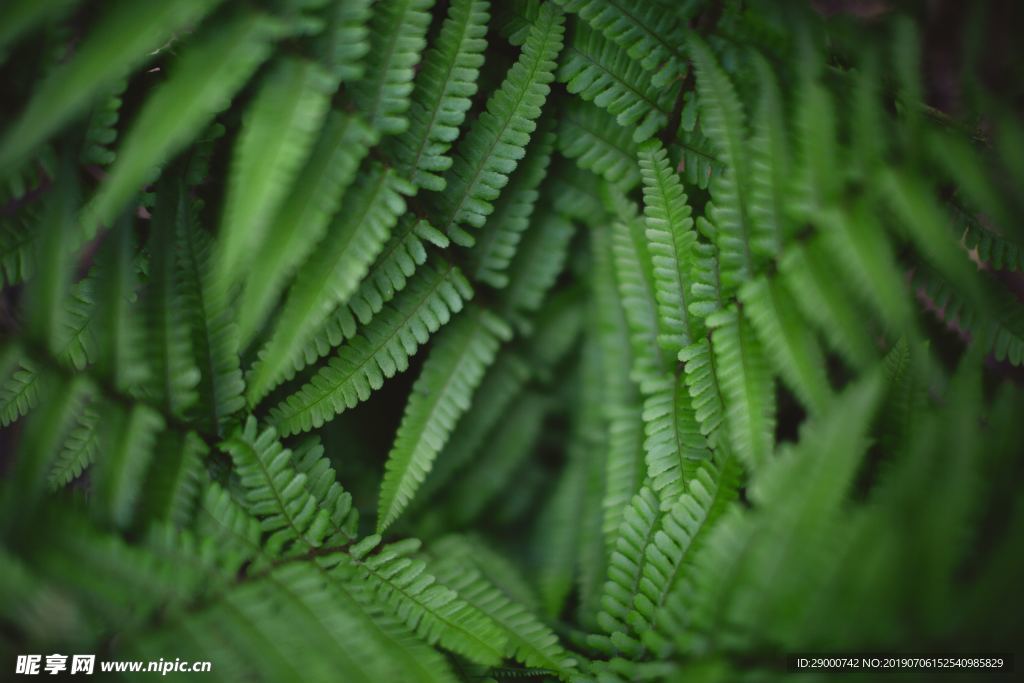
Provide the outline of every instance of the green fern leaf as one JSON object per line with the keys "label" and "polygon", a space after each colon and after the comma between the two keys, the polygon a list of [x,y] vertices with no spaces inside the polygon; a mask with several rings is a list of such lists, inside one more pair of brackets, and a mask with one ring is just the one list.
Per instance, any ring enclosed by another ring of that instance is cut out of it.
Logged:
{"label": "green fern leaf", "polygon": [[668,121],[673,105],[669,90],[653,87],[645,70],[621,48],[585,23],[577,23],[573,40],[569,45],[559,73],[559,80],[565,84],[569,92],[576,94],[611,114],[619,125],[627,130],[632,129],[632,141],[641,142],[653,136]]}
{"label": "green fern leaf", "polygon": [[49,486],[52,491],[65,486],[80,476],[84,470],[94,462],[99,451],[99,443],[98,426],[100,415],[93,406],[85,405],[76,419],[76,423],[71,429],[59,454],[55,460],[49,474]]}
{"label": "green fern leaf", "polygon": [[419,492],[418,497],[412,504],[417,510],[476,457],[487,437],[525,385],[531,373],[529,366],[521,357],[508,351],[502,351],[487,371],[466,414],[457,424],[434,466],[428,474]]}
{"label": "green fern leaf", "polygon": [[512,175],[509,183],[495,206],[495,212],[488,220],[470,254],[470,262],[467,271],[472,279],[483,282],[497,288],[505,287],[508,281],[507,270],[515,255],[523,234],[527,229],[539,198],[538,187],[545,178],[550,160],[555,136],[547,131],[534,136],[523,161]]}
{"label": "green fern leaf", "polygon": [[656,87],[663,87],[685,72],[686,61],[678,49],[684,42],[682,30],[672,10],[657,3],[638,5],[626,3],[621,0],[554,0],[569,12],[577,14],[595,30],[603,33],[606,38],[620,46],[645,69],[651,72],[651,83]]}
{"label": "green fern leaf", "polygon": [[217,268],[228,283],[237,280],[242,263],[248,263],[268,234],[274,216],[312,149],[337,83],[336,79],[317,63],[299,58],[285,58],[275,63],[261,83],[253,102],[248,109],[235,147],[228,183],[222,224],[219,234]]}
{"label": "green fern leaf", "polygon": [[694,245],[697,239],[690,216],[691,211],[679,179],[670,169],[666,152],[657,142],[652,141],[640,146],[639,162],[643,179],[644,217],[659,317],[659,340],[666,355],[672,358],[690,342],[696,326],[690,321],[687,309],[687,299],[690,288],[690,272],[694,258]]}
{"label": "green fern leaf", "polygon": [[252,514],[260,519],[262,530],[271,534],[266,543],[269,553],[302,553],[321,546],[330,529],[330,510],[319,507],[317,500],[309,490],[306,475],[294,469],[292,451],[282,447],[272,426],[259,432],[256,419],[250,416],[244,425],[220,445],[232,458],[245,491],[246,504]]}
{"label": "green fern leaf", "polygon": [[3,276],[3,287],[13,287],[30,277],[33,270],[33,244],[37,233],[28,214],[23,214],[4,219],[0,224],[0,272]]}
{"label": "green fern leaf", "polygon": [[567,259],[570,241],[574,233],[574,225],[562,216],[553,212],[549,212],[536,219],[525,235],[515,257],[509,267],[508,284],[504,291],[503,299],[508,309],[515,312],[532,312],[538,310],[563,268]]}
{"label": "green fern leaf", "polygon": [[649,383],[645,390],[645,397],[642,414],[645,435],[644,446],[648,477],[653,488],[667,505],[673,504],[686,489],[686,484],[696,473],[698,463],[710,460],[711,454],[692,405],[681,373],[677,378],[668,378],[662,381]]}
{"label": "green fern leaf", "polygon": [[303,387],[273,408],[270,414],[271,422],[286,435],[319,427],[339,413],[363,401],[389,377],[407,369],[410,356],[472,296],[472,289],[459,270],[448,264],[439,265],[425,264],[394,303],[384,308],[362,332],[340,348],[336,355]]}
{"label": "green fern leaf", "polygon": [[325,29],[316,42],[318,58],[339,81],[347,82],[359,80],[365,73],[364,59],[370,49],[369,32],[369,21],[372,15],[371,8],[372,0],[352,0],[348,2],[328,4],[326,10],[327,16]]}
{"label": "green fern leaf", "polygon": [[700,99],[703,131],[716,147],[725,166],[725,172],[713,178],[710,188],[715,207],[706,210],[709,219],[717,227],[721,265],[721,280],[728,289],[733,289],[750,277],[754,267],[752,251],[752,228],[747,206],[749,187],[749,158],[745,148],[746,137],[745,116],[741,103],[729,78],[721,68],[711,51],[701,39],[691,35],[689,43],[697,73],[697,83]]}
{"label": "green fern leaf", "polygon": [[629,325],[634,361],[633,378],[640,383],[658,376],[666,365],[661,346],[658,342],[659,320],[656,296],[647,243],[643,236],[643,223],[637,218],[613,221],[611,235],[612,249],[622,305]]}
{"label": "green fern leaf", "polygon": [[697,468],[695,475],[688,483],[687,492],[662,517],[659,527],[644,550],[641,576],[636,588],[633,611],[629,617],[630,624],[639,637],[644,638],[654,625],[672,591],[676,588],[705,534],[738,496],[738,469],[733,461],[726,460],[719,469],[709,462]]}
{"label": "green fern leaf", "polygon": [[784,239],[792,233],[786,213],[786,184],[790,176],[786,127],[779,89],[774,72],[764,59],[759,57],[755,62],[761,87],[759,107],[756,115],[753,119],[753,136],[750,141],[750,190],[749,199],[751,230],[751,248],[758,255],[772,257],[779,253]]}
{"label": "green fern leaf", "polygon": [[775,393],[773,380],[763,350],[746,318],[732,311],[724,311],[716,315],[715,326],[712,336],[712,344],[715,354],[715,372],[722,396],[730,442],[734,451],[748,470],[754,471],[767,460],[773,449],[775,428]]}
{"label": "green fern leaf", "polygon": [[270,340],[249,377],[247,394],[250,404],[255,405],[280,381],[283,370],[335,307],[347,302],[384,245],[399,215],[405,211],[405,197],[416,189],[391,169],[375,166],[349,190],[353,207],[337,215],[324,238],[305,266],[301,269],[280,313]]}
{"label": "green fern leaf", "polygon": [[440,174],[451,168],[452,160],[448,153],[452,143],[456,139],[477,88],[477,78],[484,61],[486,26],[489,19],[489,0],[455,0],[450,5],[435,46],[427,51],[417,77],[409,114],[410,127],[395,139],[392,154],[410,174],[412,181],[420,187],[434,191],[445,190],[445,180]]}
{"label": "green fern leaf", "polygon": [[96,370],[109,379],[115,389],[123,392],[138,391],[151,377],[151,370],[142,352],[145,332],[136,302],[137,277],[131,223],[123,219],[114,229],[100,253],[96,286],[96,319],[94,323],[98,353],[96,360]]}
{"label": "green fern leaf", "polygon": [[608,182],[619,186],[624,190],[630,190],[638,184],[640,177],[636,167],[636,145],[629,136],[628,129],[620,127],[605,113],[593,106],[580,102],[571,102],[560,119],[558,132],[559,150],[565,157],[575,160],[580,167],[601,176]]}
{"label": "green fern leaf", "polygon": [[491,447],[481,454],[449,488],[449,492],[445,497],[452,511],[451,516],[459,526],[473,522],[504,490],[513,485],[515,472],[526,460],[537,442],[544,419],[549,410],[549,405],[537,395],[526,392],[515,399],[504,413],[502,421],[487,435]]}
{"label": "green fern leaf", "polygon": [[370,24],[370,52],[375,58],[368,66],[361,80],[353,84],[353,97],[372,127],[386,135],[400,133],[406,130],[409,124],[406,114],[410,104],[410,95],[413,91],[414,68],[420,62],[420,55],[426,44],[426,32],[430,23],[429,11],[435,0],[393,0],[395,1],[375,3]]}
{"label": "green fern leaf", "polygon": [[182,432],[172,429],[164,432],[158,442],[142,496],[142,516],[150,524],[166,523],[178,529],[186,527],[192,521],[203,478],[202,458],[207,454],[208,448],[204,441],[194,432]]}
{"label": "green fern leaf", "polygon": [[195,364],[189,327],[177,324],[186,298],[183,294],[183,279],[176,258],[175,244],[180,222],[186,221],[188,209],[183,191],[170,183],[161,188],[154,217],[154,230],[149,249],[150,257],[150,277],[144,297],[147,330],[148,354],[155,381],[144,389],[165,412],[181,417],[198,399],[196,388],[201,373]]}
{"label": "green fern leaf", "polygon": [[37,374],[34,364],[26,358],[20,358],[5,375],[4,380],[0,387],[0,427],[7,427],[30,412],[38,404],[38,393]]}
{"label": "green fern leaf", "polygon": [[818,241],[805,246],[795,245],[788,249],[781,262],[781,269],[789,290],[795,297],[805,317],[815,322],[831,346],[842,354],[854,367],[863,368],[869,367],[877,357],[877,348],[866,324],[865,315],[845,294],[834,276],[835,269],[831,256]]}
{"label": "green fern leaf", "polygon": [[428,565],[440,580],[455,590],[462,599],[488,616],[501,628],[507,638],[506,653],[528,666],[544,669],[557,673],[561,678],[566,679],[576,674],[576,660],[559,644],[557,636],[545,625],[525,608],[511,600],[474,569],[467,570],[463,563],[450,556],[441,556],[437,559]]}
{"label": "green fern leaf", "polygon": [[217,113],[229,104],[232,97],[270,52],[271,41],[281,33],[281,25],[263,14],[239,13],[222,24],[209,25],[172,66],[168,77],[147,100],[128,131],[117,153],[117,158],[95,196],[84,210],[82,221],[85,238],[93,236],[99,226],[110,222],[121,210],[143,183],[143,179],[152,177],[154,169],[164,163],[184,146]]}
{"label": "green fern leaf", "polygon": [[[506,647],[507,637],[493,620],[477,608],[468,603],[449,587],[439,582],[429,571],[424,560],[409,558],[421,545],[417,539],[408,540],[382,547],[379,553],[363,558],[364,547],[349,560],[357,567],[357,575],[372,586],[379,600],[383,602],[411,628],[429,643],[438,643],[450,650],[485,665],[495,665],[501,661]],[[379,535],[364,540],[375,545],[381,541]]]}
{"label": "green fern leaf", "polygon": [[700,426],[700,431],[717,450],[721,445],[715,435],[723,422],[724,410],[715,368],[715,359],[711,345],[707,338],[702,338],[680,352],[679,360],[684,363],[685,381],[694,411],[695,417]]}
{"label": "green fern leaf", "polygon": [[382,252],[347,304],[336,308],[305,345],[300,354],[293,357],[289,368],[285,368],[283,377],[287,380],[293,379],[296,373],[323,357],[356,334],[357,324],[365,324],[404,288],[408,280],[428,258],[427,243],[443,248],[449,244],[446,238],[425,221],[416,219],[414,215],[407,213],[399,221]]}
{"label": "green fern leaf", "polygon": [[358,512],[353,505],[352,497],[336,480],[335,472],[329,460],[324,454],[324,449],[316,436],[308,439],[295,450],[293,463],[297,472],[306,476],[307,488],[318,503],[321,508],[329,512],[332,531],[325,541],[325,545],[338,546],[355,541],[359,518]]}
{"label": "green fern leaf", "polygon": [[819,412],[826,404],[831,394],[831,389],[827,380],[825,359],[814,334],[805,327],[792,296],[780,280],[760,278],[745,284],[740,293],[744,306],[744,310],[773,365],[812,414]]}
{"label": "green fern leaf", "polygon": [[[179,2],[140,3],[123,0],[109,7],[96,21],[96,28],[76,50],[73,57],[51,72],[44,83],[36,90],[15,123],[8,129],[0,142],[0,175],[4,175],[23,160],[40,144],[86,108],[95,95],[108,89],[128,74],[136,66],[159,51],[162,45],[178,31],[198,21],[219,3],[215,0],[185,0]],[[1,24],[8,30],[15,30],[20,22],[9,22],[5,19]],[[39,3],[39,9],[52,9],[52,3]]]}
{"label": "green fern leaf", "polygon": [[119,527],[127,527],[132,521],[146,471],[154,453],[157,436],[164,426],[164,419],[156,412],[143,404],[137,404],[130,408],[124,408],[111,404],[105,404],[98,408],[104,416],[100,436],[100,455],[94,467],[94,505],[102,516]]}
{"label": "green fern leaf", "polygon": [[431,468],[438,452],[443,448],[460,417],[468,408],[474,392],[488,366],[492,363],[501,339],[508,339],[512,334],[503,321],[486,311],[472,307],[441,334],[427,359],[420,377],[415,384],[393,447],[388,456],[380,492],[377,529],[379,534],[394,522],[409,503]]}
{"label": "green fern leaf", "polygon": [[210,481],[202,495],[197,508],[196,532],[201,535],[215,540],[222,562],[226,568],[235,573],[246,563],[250,563],[250,571],[259,571],[269,563],[269,558],[265,557],[261,542],[261,527],[259,521],[247,512],[245,508],[232,497],[231,493],[224,489],[218,483]]}
{"label": "green fern leaf", "polygon": [[588,643],[606,653],[621,652],[628,655],[639,653],[641,646],[632,633],[628,621],[642,577],[645,550],[651,543],[662,516],[659,499],[649,487],[642,487],[624,510],[608,567],[607,578],[600,597],[601,610],[597,617],[597,622],[606,635],[593,634],[588,639]]}
{"label": "green fern leaf", "polygon": [[186,311],[190,312],[189,323],[197,365],[200,369],[199,398],[195,409],[199,416],[199,422],[212,431],[220,433],[232,415],[244,407],[244,383],[240,367],[237,330],[228,310],[224,288],[216,283],[217,274],[213,269],[213,246],[211,238],[190,220],[179,222],[178,245],[178,256],[183,274],[182,291]]}
{"label": "green fern leaf", "polygon": [[331,111],[308,162],[297,178],[293,188],[274,220],[274,229],[258,247],[251,269],[261,277],[247,277],[239,306],[238,320],[244,336],[248,337],[266,318],[286,282],[324,236],[332,216],[336,214],[346,190],[351,184],[373,138],[372,132],[359,118]]}
{"label": "green fern leaf", "polygon": [[858,204],[846,212],[829,210],[816,217],[823,229],[823,240],[826,247],[831,253],[832,261],[845,271],[865,304],[873,306],[889,328],[896,330],[904,328],[911,319],[912,313],[904,278],[876,217],[866,205]]}
{"label": "green fern leaf", "polygon": [[556,59],[561,49],[564,32],[564,15],[550,3],[543,6],[518,59],[509,71],[501,85],[488,99],[486,110],[481,114],[457,149],[453,164],[445,178],[447,190],[439,199],[444,219],[437,224],[454,241],[465,246],[472,246],[474,238],[459,226],[466,223],[479,229],[494,209],[493,203],[522,158],[550,89]]}

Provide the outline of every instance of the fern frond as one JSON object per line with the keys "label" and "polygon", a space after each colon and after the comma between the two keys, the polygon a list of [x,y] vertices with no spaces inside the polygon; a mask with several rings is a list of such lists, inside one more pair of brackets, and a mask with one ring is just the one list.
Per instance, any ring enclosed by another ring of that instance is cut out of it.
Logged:
{"label": "fern frond", "polygon": [[497,316],[476,307],[470,308],[440,335],[425,363],[422,373],[414,386],[393,446],[387,460],[379,497],[377,531],[381,532],[393,523],[408,505],[432,467],[438,452],[443,448],[460,417],[468,409],[475,390],[488,366],[492,363],[501,340],[510,338],[511,330]]}
{"label": "fern frond", "polygon": [[700,465],[688,483],[687,491],[662,517],[661,522],[645,549],[641,575],[634,598],[634,610],[629,617],[631,626],[639,637],[648,640],[647,634],[655,625],[671,592],[676,588],[705,535],[727,508],[738,496],[738,467],[733,460],[725,460],[719,468],[710,463]]}
{"label": "fern frond", "polygon": [[200,370],[199,397],[196,407],[200,423],[219,434],[230,417],[244,406],[244,382],[240,367],[237,330],[228,310],[224,287],[216,282],[217,275],[213,268],[213,240],[191,220],[183,220],[179,223],[178,242],[178,256],[183,274],[182,292],[186,310],[190,312],[189,324],[192,336],[192,344]]}
{"label": "fern frond", "polygon": [[375,3],[370,24],[370,52],[376,59],[367,66],[361,79],[353,85],[353,96],[370,125],[384,135],[400,133],[407,129],[409,123],[406,113],[409,108],[415,70],[426,43],[426,33],[430,23],[430,10],[435,0],[396,0],[392,2]]}
{"label": "fern frond", "polygon": [[515,472],[526,460],[536,443],[545,417],[549,409],[547,403],[534,393],[524,392],[509,405],[503,415],[502,420],[488,435],[491,446],[450,486],[446,501],[452,519],[461,526],[473,521],[512,483]]}
{"label": "fern frond", "polygon": [[0,225],[0,273],[3,277],[3,288],[11,287],[20,283],[30,277],[33,270],[33,244],[37,234],[29,215],[23,214],[4,219]]}
{"label": "fern frond", "polygon": [[943,229],[949,222],[948,217],[944,215],[926,186],[920,179],[905,173],[887,171],[881,181],[885,198],[900,220],[900,224],[909,235],[927,260],[948,279],[957,284],[974,305],[980,305],[985,300],[976,268],[955,242],[947,238],[948,230]]}
{"label": "fern frond", "polygon": [[689,43],[696,70],[702,117],[702,130],[715,146],[726,168],[723,173],[712,180],[711,193],[714,200],[714,208],[705,210],[718,232],[722,283],[732,290],[751,276],[754,266],[752,251],[752,228],[748,213],[749,169],[745,143],[747,138],[745,116],[742,105],[728,76],[720,67],[712,52],[700,38],[690,35]]}
{"label": "fern frond", "polygon": [[82,224],[85,238],[93,236],[99,226],[109,223],[122,209],[147,178],[152,178],[154,169],[164,163],[194,137],[214,115],[226,107],[237,90],[241,88],[256,68],[270,53],[271,41],[281,33],[281,24],[265,15],[241,12],[222,23],[208,25],[201,36],[195,39],[171,67],[169,76],[144,103],[117,152],[117,158],[96,194],[83,211]]}
{"label": "fern frond", "polygon": [[696,418],[700,426],[700,431],[717,450],[721,445],[715,435],[723,421],[724,410],[715,368],[715,359],[711,345],[707,338],[702,338],[681,351],[678,358],[684,364],[685,380]]}
{"label": "fern frond", "polygon": [[495,665],[501,661],[506,647],[507,637],[493,620],[477,608],[468,603],[449,587],[441,583],[430,573],[424,560],[410,558],[420,547],[419,540],[411,539],[383,547],[376,555],[364,556],[367,549],[381,542],[378,535],[366,539],[353,549],[352,558],[345,560],[355,566],[357,575],[372,586],[378,599],[382,601],[412,629],[429,643],[440,643],[443,647],[485,665]]}
{"label": "fern frond", "polygon": [[[1024,244],[1005,235],[1000,234],[979,219],[968,215],[963,210],[954,207],[954,225],[960,233],[966,248],[976,250],[980,259],[987,265],[996,270],[1004,270],[1015,271],[1024,270]],[[4,265],[0,256],[0,268]],[[5,253],[1,246],[0,253]],[[4,239],[0,232],[0,240]]]}
{"label": "fern frond", "polygon": [[426,222],[407,212],[392,231],[392,235],[382,252],[346,305],[336,307],[299,353],[292,358],[290,367],[284,369],[284,380],[291,380],[300,371],[355,335],[358,323],[365,324],[404,288],[408,280],[428,258],[427,243],[443,248],[449,244],[446,238]]}
{"label": "fern frond", "polygon": [[235,146],[227,185],[222,224],[218,234],[217,269],[227,282],[232,283],[239,279],[239,270],[250,261],[270,231],[272,221],[310,153],[338,81],[318,63],[306,59],[291,57],[276,61],[263,79],[252,103],[248,108]]}
{"label": "fern frond", "polygon": [[749,199],[751,230],[751,248],[758,255],[772,257],[780,253],[784,238],[792,233],[786,213],[786,184],[790,176],[789,148],[781,95],[775,74],[764,58],[758,56],[755,63],[760,83],[759,103],[757,113],[752,119],[752,137],[749,144],[750,154],[750,190]]}
{"label": "fern frond", "polygon": [[823,243],[832,254],[832,260],[847,273],[865,304],[873,306],[890,329],[899,330],[905,327],[913,317],[904,277],[900,270],[881,226],[872,211],[862,202],[846,211],[825,210],[817,218],[823,229]]}
{"label": "fern frond", "polygon": [[649,382],[644,392],[646,396],[643,405],[642,417],[644,424],[644,450],[648,476],[652,487],[667,506],[673,504],[686,489],[686,482],[695,476],[698,464],[711,459],[711,454],[692,405],[682,373],[676,377],[670,377],[660,381]]}
{"label": "fern frond", "polygon": [[564,680],[576,674],[576,660],[561,646],[556,635],[527,609],[513,601],[474,569],[469,569],[459,560],[450,556],[439,555],[429,565],[439,579],[457,592],[461,598],[491,618],[502,630],[507,638],[506,653],[527,666],[545,669],[556,673]]}
{"label": "fern frond", "polygon": [[715,245],[715,228],[703,217],[698,217],[696,223],[698,230],[702,235],[709,236],[710,242],[698,241],[694,246],[691,272],[690,299],[688,310],[691,316],[700,321],[702,327],[706,318],[716,311],[721,310],[725,302],[720,276],[720,261],[717,257],[718,251]]}
{"label": "fern frond", "polygon": [[316,42],[318,60],[341,82],[357,81],[365,74],[365,65],[363,61],[370,49],[369,32],[369,21],[372,15],[371,6],[373,0],[352,0],[344,3],[332,3],[326,6],[326,26]]}
{"label": "fern frond", "polygon": [[554,284],[567,259],[569,246],[575,227],[571,222],[555,212],[549,211],[535,220],[525,235],[515,257],[509,267],[508,284],[503,293],[503,301],[511,312],[532,312],[539,309],[547,293]]}
{"label": "fern frond", "polygon": [[569,12],[577,14],[595,30],[603,33],[606,38],[620,46],[646,70],[651,72],[650,81],[656,87],[663,87],[684,73],[686,68],[686,61],[678,48],[684,44],[683,29],[679,24],[673,10],[656,3],[651,3],[640,6],[626,3],[621,0],[554,0]]}
{"label": "fern frond", "polygon": [[578,560],[580,516],[585,492],[585,471],[583,461],[578,458],[569,462],[558,476],[536,519],[532,546],[538,550],[538,555],[530,560],[534,570],[533,577],[544,613],[553,618],[562,611],[566,599],[572,589]]}
{"label": "fern frond", "polygon": [[633,364],[628,325],[617,288],[608,229],[603,227],[591,231],[592,293],[595,309],[595,333],[600,342],[604,379],[604,418],[607,423],[607,446],[602,528],[608,553],[613,549],[623,511],[641,486],[645,469],[643,459],[643,427],[639,394],[629,375]]}
{"label": "fern frond", "polygon": [[178,529],[184,528],[191,523],[199,496],[203,478],[202,458],[207,454],[208,448],[204,441],[194,432],[184,432],[174,429],[169,429],[162,433],[157,444],[142,497],[142,517],[150,524],[166,524]]}
{"label": "fern frond", "polygon": [[236,430],[221,446],[232,458],[244,489],[246,504],[251,513],[260,519],[261,529],[270,533],[266,546],[270,555],[306,552],[322,545],[331,525],[331,510],[321,506],[307,486],[307,474],[298,472],[293,465],[293,453],[281,445],[272,426],[260,431],[255,418],[250,416],[243,427]]}
{"label": "fern frond", "polygon": [[273,408],[270,413],[270,421],[286,435],[319,427],[339,413],[364,400],[389,377],[408,368],[409,359],[429,336],[450,319],[472,295],[472,289],[459,270],[450,264],[425,264],[410,281],[400,297],[380,311],[360,334],[341,347],[334,357],[303,387]]}
{"label": "fern frond", "polygon": [[[715,151],[713,146],[697,125],[689,129],[685,128],[686,124],[685,119],[677,133],[677,140],[669,146],[673,153],[671,157],[680,159],[677,170],[685,182],[707,190],[712,180],[724,173],[725,167]],[[694,112],[694,119],[698,110],[696,106],[684,106],[683,114],[685,118],[688,108]]]}
{"label": "fern frond", "polygon": [[629,56],[625,50],[585,23],[577,23],[573,39],[566,49],[566,57],[562,64],[558,76],[568,90],[609,113],[621,127],[632,130],[632,141],[641,142],[653,136],[668,121],[673,105],[671,92],[667,89],[652,87],[648,75],[640,64]]}
{"label": "fern frond", "polygon": [[445,190],[445,179],[440,175],[453,164],[448,152],[459,131],[477,88],[477,78],[484,61],[483,52],[487,45],[485,37],[489,14],[489,0],[456,0],[451,3],[436,44],[427,51],[417,77],[409,113],[409,128],[394,141],[393,155],[410,174],[411,180],[421,188],[436,191]]}
{"label": "fern frond", "polygon": [[655,288],[642,221],[635,217],[628,220],[617,220],[612,223],[611,240],[618,285],[623,308],[629,325],[634,361],[633,376],[636,381],[641,382],[659,376],[666,363],[661,346],[658,342],[659,320]]}
{"label": "fern frond", "polygon": [[428,474],[421,488],[418,500],[422,502],[429,501],[433,495],[445,485],[477,455],[488,436],[506,413],[511,403],[519,394],[530,376],[532,370],[521,357],[508,351],[499,352],[495,361],[487,370],[475,394],[474,399],[467,412],[457,424],[434,466]]}
{"label": "fern frond", "polygon": [[551,190],[552,203],[557,211],[574,220],[578,220],[588,225],[596,225],[606,218],[606,211],[603,205],[601,188],[602,182],[599,177],[573,163],[556,161],[555,169],[549,176],[548,184]]}
{"label": "fern frond", "polygon": [[[41,86],[36,90],[15,123],[8,128],[0,143],[0,175],[4,175],[23,160],[40,144],[85,109],[96,94],[106,90],[130,73],[133,68],[158,52],[168,39],[183,28],[195,23],[219,3],[215,0],[188,0],[165,3],[138,3],[125,0],[109,6],[96,21],[96,27],[77,48],[72,58],[52,71]],[[3,21],[6,30],[14,30],[19,23]],[[40,4],[39,9],[52,9]]]}
{"label": "fern frond", "polygon": [[63,176],[52,191],[50,201],[40,214],[40,220],[36,229],[39,234],[33,245],[36,251],[34,262],[36,270],[32,279],[26,284],[25,301],[26,310],[25,317],[26,333],[53,355],[59,354],[60,334],[64,326],[65,303],[69,291],[74,260],[73,240],[75,208],[78,202],[78,189],[70,159],[65,153],[60,160],[58,173]]}
{"label": "fern frond", "polygon": [[603,177],[607,182],[618,185],[624,190],[630,190],[638,184],[640,177],[636,167],[636,145],[629,136],[628,129],[620,127],[605,113],[593,106],[583,102],[571,101],[560,118],[558,131],[559,151],[566,157],[574,160],[580,167]]}
{"label": "fern frond", "polygon": [[497,288],[506,286],[509,278],[505,273],[517,252],[522,235],[527,229],[536,206],[539,195],[538,187],[545,177],[550,160],[555,137],[551,132],[542,132],[534,136],[523,161],[512,175],[509,182],[495,206],[495,211],[485,225],[471,252],[468,274],[473,280],[483,282]]}
{"label": "fern frond", "polygon": [[744,305],[744,312],[749,319],[767,355],[779,373],[813,415],[818,413],[826,404],[831,392],[827,377],[825,358],[814,334],[806,328],[793,299],[782,281],[776,278],[768,279],[763,277],[745,284],[741,290],[740,297]]}
{"label": "fern frond", "polygon": [[150,277],[144,294],[147,354],[155,381],[144,389],[147,394],[168,413],[181,417],[198,399],[196,387],[200,379],[200,372],[195,363],[189,326],[176,324],[188,300],[183,293],[183,279],[176,256],[175,244],[179,226],[188,221],[188,208],[184,191],[173,184],[165,184],[159,194],[153,220],[153,234],[149,248],[150,260]]}
{"label": "fern frond", "polygon": [[19,358],[7,372],[0,387],[0,427],[7,427],[30,412],[38,404],[38,393],[37,372],[34,364],[28,358]]}
{"label": "fern frond", "polygon": [[68,0],[46,3],[38,3],[33,0],[12,0],[0,8],[0,54],[0,63],[3,63],[10,45],[29,34],[41,24],[61,17],[63,12],[73,6],[73,2]]}
{"label": "fern frond", "polygon": [[261,541],[262,532],[260,522],[254,517],[225,489],[212,480],[206,486],[198,502],[195,526],[197,533],[205,537],[214,539],[223,565],[230,571],[236,573],[244,564],[249,563],[250,571],[259,571],[269,563],[269,558],[265,556]]}
{"label": "fern frond", "polygon": [[[881,394],[878,374],[871,374],[839,395],[824,414],[802,428],[799,444],[785,449],[756,474],[749,493],[755,511],[744,514],[726,514],[708,536],[695,561],[692,585],[678,597],[689,601],[687,629],[679,634],[691,637],[689,647],[699,647],[715,624],[727,624],[732,642],[747,642],[755,630],[762,639],[778,643],[792,642],[790,632],[801,624],[804,614],[792,609],[803,602],[809,588],[820,589],[829,565],[812,558],[828,555],[828,537],[835,532],[832,523],[851,485],[868,442],[867,431]],[[785,543],[796,534],[816,540],[812,545]]]}
{"label": "fern frond", "polygon": [[948,327],[961,334],[969,334],[978,341],[974,342],[991,353],[999,361],[1007,361],[1016,367],[1024,363],[1024,314],[1013,297],[1002,293],[990,297],[992,305],[990,309],[981,311],[972,307],[967,299],[942,276],[928,269],[914,276],[918,296],[922,298],[927,307]]}
{"label": "fern frond", "polygon": [[247,395],[250,404],[255,405],[280,381],[283,371],[335,306],[347,303],[383,246],[398,218],[406,210],[404,197],[413,193],[416,189],[390,169],[374,166],[371,172],[361,178],[348,192],[352,205],[336,216],[324,238],[297,276],[275,324],[272,335],[257,364],[247,379],[248,386]]}
{"label": "fern frond", "polygon": [[95,363],[97,371],[109,379],[116,389],[123,392],[138,390],[151,376],[150,369],[142,352],[145,333],[136,303],[137,274],[130,220],[122,220],[105,242],[98,257],[98,272],[96,286],[96,318],[93,324],[95,330],[98,353]]}
{"label": "fern frond", "polygon": [[662,514],[658,497],[651,489],[644,486],[632,499],[623,512],[614,547],[609,560],[607,576],[600,599],[601,610],[597,617],[597,622],[606,635],[591,635],[588,639],[589,644],[608,654],[619,652],[630,654],[638,653],[642,647],[631,630],[628,621],[643,575],[644,554],[657,531]]}
{"label": "fern frond", "polygon": [[445,177],[447,189],[440,201],[444,220],[439,222],[439,228],[458,244],[470,247],[475,239],[459,226],[466,223],[479,229],[494,210],[493,203],[522,158],[550,89],[557,56],[561,49],[564,32],[564,14],[549,3],[543,5],[517,60],[508,72],[500,87],[488,99],[487,106],[458,147],[452,166]]}
{"label": "fern frond", "polygon": [[715,373],[722,395],[730,442],[735,452],[747,469],[753,471],[769,457],[773,450],[776,417],[774,383],[763,350],[746,318],[733,311],[725,311],[716,315],[715,328],[712,334],[712,344],[715,354]]}
{"label": "fern frond", "polygon": [[84,163],[92,163],[104,166],[109,165],[116,157],[112,147],[118,136],[117,125],[119,120],[123,93],[127,85],[126,81],[122,80],[113,86],[108,96],[96,105],[90,115],[88,127],[85,133],[79,158]]}
{"label": "fern frond", "polygon": [[100,440],[100,455],[93,470],[94,504],[99,514],[117,526],[126,527],[131,523],[142,486],[142,482],[155,450],[157,436],[164,425],[164,419],[152,409],[141,403],[129,408],[108,404],[102,406],[104,419],[101,425]]}
{"label": "fern frond", "polygon": [[831,256],[818,241],[807,245],[792,245],[781,260],[781,269],[789,290],[795,297],[805,317],[817,324],[827,341],[855,367],[867,368],[877,358],[877,347],[867,327],[864,314],[846,295],[835,279]]}
{"label": "fern frond", "polygon": [[691,335],[700,331],[690,320],[687,303],[691,285],[690,273],[695,256],[694,248],[697,238],[687,199],[679,179],[670,168],[665,150],[659,143],[652,141],[641,146],[638,159],[643,179],[644,216],[659,318],[659,340],[666,355],[672,357],[691,342]]}
{"label": "fern frond", "polygon": [[67,485],[81,475],[83,471],[93,463],[99,450],[99,441],[98,426],[100,415],[93,406],[85,405],[76,419],[76,423],[69,432],[60,453],[54,461],[49,474],[49,486],[52,491]]}
{"label": "fern frond", "polygon": [[326,546],[340,546],[356,540],[359,517],[358,511],[353,505],[352,496],[337,482],[335,472],[318,438],[314,436],[309,438],[296,448],[293,455],[293,463],[297,472],[306,476],[306,487],[318,502],[319,506],[329,512],[332,531],[325,541]]}

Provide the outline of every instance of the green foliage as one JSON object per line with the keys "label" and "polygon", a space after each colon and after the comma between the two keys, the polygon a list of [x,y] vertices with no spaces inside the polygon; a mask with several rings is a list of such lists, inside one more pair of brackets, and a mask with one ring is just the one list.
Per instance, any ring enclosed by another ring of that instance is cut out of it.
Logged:
{"label": "green foliage", "polygon": [[96,652],[101,660],[208,661],[219,681],[752,681],[789,679],[779,664],[790,652],[1009,652],[1019,646],[1024,514],[1015,496],[1024,444],[1020,366],[1024,361],[1024,307],[1020,300],[1024,166],[1019,49],[997,9],[965,4],[940,32],[930,4],[822,14],[815,3],[587,0],[194,0],[92,3],[9,1],[0,6],[0,74],[9,111],[0,116],[0,609],[3,653]]}

